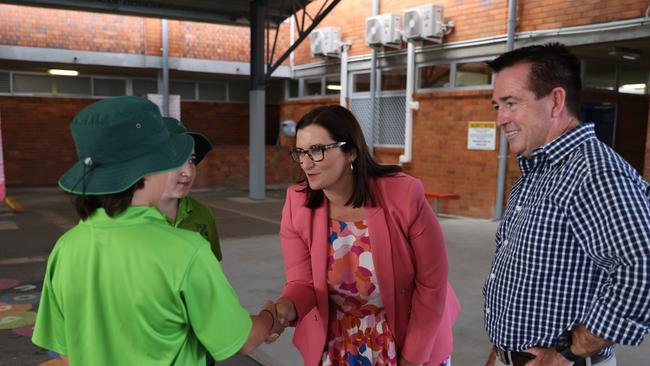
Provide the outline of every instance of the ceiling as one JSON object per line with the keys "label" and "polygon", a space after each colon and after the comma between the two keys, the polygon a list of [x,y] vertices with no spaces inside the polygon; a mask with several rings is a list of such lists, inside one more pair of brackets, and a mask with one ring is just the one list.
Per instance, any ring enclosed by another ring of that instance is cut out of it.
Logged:
{"label": "ceiling", "polygon": [[[590,44],[588,45],[575,46],[571,48],[574,53],[582,58],[599,59],[618,63],[626,66],[648,68],[650,64],[650,39],[645,38],[630,40],[622,40],[614,42]],[[613,46],[618,50],[627,51],[639,55],[638,59],[634,60],[624,59],[621,55],[612,52]]]}
{"label": "ceiling", "polygon": [[[111,0],[0,0],[0,3],[7,3],[21,5],[64,9],[118,14],[170,19],[204,22],[232,25],[249,25],[250,11],[250,0]],[[271,27],[277,27],[280,23],[313,0],[263,0],[267,5],[269,22]]]}

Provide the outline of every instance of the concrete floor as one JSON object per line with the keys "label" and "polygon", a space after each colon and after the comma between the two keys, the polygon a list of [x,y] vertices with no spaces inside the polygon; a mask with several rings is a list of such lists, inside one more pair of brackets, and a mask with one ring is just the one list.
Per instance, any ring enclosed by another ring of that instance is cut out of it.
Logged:
{"label": "concrete floor", "polygon": [[[254,202],[247,199],[245,190],[212,190],[194,192],[193,196],[213,207],[220,231],[224,256],[223,268],[239,295],[241,303],[252,312],[256,312],[266,299],[277,297],[284,281],[278,233],[284,190],[270,190],[266,201]],[[494,250],[494,233],[498,224],[492,221],[461,218],[440,218],[447,242],[450,266],[450,281],[456,290],[463,307],[454,330],[455,350],[452,357],[454,365],[467,366],[482,365],[490,347],[483,328],[482,311],[482,287]],[[0,279],[16,279],[22,283],[37,286],[33,293],[40,289],[46,258],[57,237],[77,221],[68,198],[55,189],[31,189],[27,190],[10,190],[10,194],[26,208],[25,213],[13,214],[4,206],[0,206]],[[0,365],[55,365],[47,352],[32,345],[28,338],[10,329],[0,329]],[[218,365],[242,365],[290,366],[302,364],[300,356],[291,344],[292,329],[288,330],[276,343],[262,346],[252,354],[253,359],[237,356]],[[650,341],[637,348],[617,347],[618,366],[647,365],[650,358]],[[0,296],[12,290],[0,288]]]}

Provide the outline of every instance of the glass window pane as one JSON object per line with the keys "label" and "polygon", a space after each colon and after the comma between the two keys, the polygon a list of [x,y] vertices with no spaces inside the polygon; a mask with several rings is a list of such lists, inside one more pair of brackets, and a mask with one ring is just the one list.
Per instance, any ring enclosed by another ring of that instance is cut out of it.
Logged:
{"label": "glass window pane", "polygon": [[455,86],[467,86],[490,85],[492,81],[492,72],[488,65],[482,61],[477,62],[463,63],[456,64],[456,77]]}
{"label": "glass window pane", "polygon": [[143,79],[133,79],[132,82],[133,95],[136,96],[144,97],[148,94],[158,94],[158,87],[157,80],[149,79],[151,80]]}
{"label": "glass window pane", "polygon": [[11,92],[10,87],[10,73],[8,72],[0,72],[0,93],[9,93]]}
{"label": "glass window pane", "polygon": [[583,87],[586,89],[616,90],[616,64],[593,60],[586,60],[584,63],[584,72]]}
{"label": "glass window pane", "polygon": [[299,80],[297,79],[289,79],[288,82],[289,93],[288,97],[291,98],[295,98],[299,97]]}
{"label": "glass window pane", "polygon": [[126,80],[122,79],[105,79],[97,78],[93,80],[93,92],[95,96],[121,96],[126,95]]}
{"label": "glass window pane", "polygon": [[326,95],[337,95],[341,93],[341,87],[340,76],[328,76],[327,78],[326,76],[325,87],[325,91]]}
{"label": "glass window pane", "polygon": [[195,91],[195,83],[191,82],[171,81],[169,84],[169,93],[172,94],[180,95],[181,100],[196,100]]}
{"label": "glass window pane", "polygon": [[203,100],[226,101],[226,84],[222,83],[199,83],[199,99]]}
{"label": "glass window pane", "polygon": [[649,69],[629,69],[631,68],[621,66],[619,69],[619,84],[618,91],[622,93],[635,94],[647,94],[648,92]]}
{"label": "glass window pane", "polygon": [[74,94],[91,95],[91,79],[88,77],[75,77],[61,76],[57,76],[52,78],[55,83],[57,94]]}
{"label": "glass window pane", "polygon": [[268,80],[266,86],[266,104],[278,104],[284,97],[284,82],[281,80]]}
{"label": "glass window pane", "polygon": [[246,80],[234,80],[229,82],[229,100],[239,102],[249,102],[249,82]]}
{"label": "glass window pane", "polygon": [[406,68],[397,68],[399,69],[381,70],[381,91],[406,90]]}
{"label": "glass window pane", "polygon": [[419,68],[419,88],[443,88],[450,87],[450,64],[443,64],[441,65],[436,65],[426,66]]}
{"label": "glass window pane", "polygon": [[47,75],[39,75],[17,74],[13,74],[13,82],[14,92],[19,93],[52,93],[52,79]]}
{"label": "glass window pane", "polygon": [[304,82],[304,96],[320,96],[321,94],[321,88],[322,82],[320,78],[316,78],[318,79],[305,79]]}
{"label": "glass window pane", "polygon": [[353,92],[366,92],[370,91],[370,73],[359,73],[353,75]]}

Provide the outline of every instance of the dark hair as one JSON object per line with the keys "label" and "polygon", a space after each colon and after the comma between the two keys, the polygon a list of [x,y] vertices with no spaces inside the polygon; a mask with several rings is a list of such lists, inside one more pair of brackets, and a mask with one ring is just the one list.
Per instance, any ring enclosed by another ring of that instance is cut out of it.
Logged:
{"label": "dark hair", "polygon": [[[320,106],[314,109],[301,118],[296,127],[297,131],[310,125],[317,125],[327,130],[331,138],[337,142],[347,142],[339,148],[344,152],[356,152],[357,158],[352,162],[353,168],[352,174],[353,178],[353,193],[345,205],[351,205],[356,208],[364,206],[369,202],[373,207],[376,203],[370,188],[369,179],[373,177],[388,175],[400,172],[401,168],[396,165],[382,165],[376,162],[370,154],[360,126],[354,115],[347,109],[338,105]],[[312,190],[309,186],[303,171],[298,183],[305,183],[305,188],[300,192],[306,192],[306,206],[313,209],[322,205],[324,194],[322,190]]]}
{"label": "dark hair", "polygon": [[506,68],[521,64],[531,64],[531,69],[527,87],[533,92],[538,99],[548,95],[553,88],[560,87],[566,91],[566,104],[568,112],[575,117],[579,117],[579,98],[581,89],[580,64],[576,56],[571,53],[566,46],[559,43],[550,43],[543,45],[535,45],[521,48],[503,54],[494,60],[486,62],[494,72],[498,72]]}
{"label": "dark hair", "polygon": [[89,217],[99,208],[103,208],[110,217],[115,217],[127,209],[131,204],[134,192],[144,187],[144,179],[140,179],[139,181],[124,191],[112,194],[104,195],[75,195],[74,203],[76,211],[81,220],[85,220]]}

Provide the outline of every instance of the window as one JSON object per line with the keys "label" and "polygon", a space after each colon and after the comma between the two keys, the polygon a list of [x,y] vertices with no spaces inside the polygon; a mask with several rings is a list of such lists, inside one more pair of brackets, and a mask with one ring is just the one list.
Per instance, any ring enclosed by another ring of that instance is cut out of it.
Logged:
{"label": "window", "polygon": [[126,79],[113,79],[93,78],[93,92],[95,96],[122,96],[126,95]]}
{"label": "window", "polygon": [[226,84],[222,83],[199,83],[199,100],[220,101],[225,101],[227,98],[227,88]]}
{"label": "window", "polygon": [[288,98],[295,98],[299,97],[299,80],[297,79],[289,79],[288,82]]}
{"label": "window", "polygon": [[396,69],[382,70],[381,73],[381,91],[400,91],[406,89],[406,68],[394,68]]}
{"label": "window", "polygon": [[456,65],[456,75],[455,86],[461,87],[462,86],[471,86],[490,85],[492,81],[492,71],[486,63],[482,61],[474,62],[460,63]]}
{"label": "window", "polygon": [[171,81],[169,84],[169,94],[175,94],[180,95],[181,100],[195,100],[196,98],[195,87],[195,83],[191,82],[179,81]]}
{"label": "window", "polygon": [[353,92],[366,92],[370,91],[370,73],[356,73],[358,74],[353,74],[353,78],[352,82],[353,86]]}
{"label": "window", "polygon": [[341,93],[341,85],[340,76],[329,76],[325,78],[325,94],[328,95],[337,95]]}
{"label": "window", "polygon": [[617,64],[594,60],[585,60],[584,65],[583,63],[584,68],[583,87],[586,89],[616,90],[616,65]]}
{"label": "window", "polygon": [[321,78],[316,78],[318,79],[305,79],[304,82],[304,96],[318,96],[322,95],[322,82]]}
{"label": "window", "polygon": [[156,80],[150,79],[149,80],[145,79],[132,79],[133,96],[139,96],[143,97],[149,94],[158,94],[158,84]]}
{"label": "window", "polygon": [[88,77],[80,77],[58,76],[54,76],[53,79],[55,87],[56,94],[70,94],[91,95],[91,79]]}
{"label": "window", "polygon": [[229,101],[242,102],[249,102],[249,84],[247,80],[235,80],[229,82]]}
{"label": "window", "polygon": [[425,88],[445,88],[450,87],[450,64],[442,64],[440,65],[433,65],[421,67],[419,69],[419,83],[418,88],[424,89]]}
{"label": "window", "polygon": [[13,74],[13,82],[14,92],[19,93],[52,93],[53,91],[52,79],[47,75],[16,74]]}
{"label": "window", "polygon": [[10,73],[8,72],[0,72],[0,93],[9,93],[11,92],[10,83]]}

